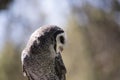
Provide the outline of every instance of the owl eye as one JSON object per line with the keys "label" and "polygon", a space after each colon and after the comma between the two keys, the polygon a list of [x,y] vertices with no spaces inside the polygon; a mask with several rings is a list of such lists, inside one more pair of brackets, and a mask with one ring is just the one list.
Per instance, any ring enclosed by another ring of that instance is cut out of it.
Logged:
{"label": "owl eye", "polygon": [[64,37],[62,36],[59,37],[61,43],[64,44],[65,42]]}

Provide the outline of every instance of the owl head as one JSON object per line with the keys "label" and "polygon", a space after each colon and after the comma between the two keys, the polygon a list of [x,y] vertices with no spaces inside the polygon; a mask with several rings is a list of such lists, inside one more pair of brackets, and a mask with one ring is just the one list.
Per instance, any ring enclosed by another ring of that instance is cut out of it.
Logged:
{"label": "owl head", "polygon": [[47,25],[43,26],[39,28],[34,32],[33,33],[30,38],[26,47],[26,50],[30,51],[28,52],[34,54],[38,54],[44,51],[45,53],[45,51],[47,52],[49,50],[55,51],[55,53],[61,53],[63,50],[66,43],[66,37],[65,33],[63,29],[55,25]]}

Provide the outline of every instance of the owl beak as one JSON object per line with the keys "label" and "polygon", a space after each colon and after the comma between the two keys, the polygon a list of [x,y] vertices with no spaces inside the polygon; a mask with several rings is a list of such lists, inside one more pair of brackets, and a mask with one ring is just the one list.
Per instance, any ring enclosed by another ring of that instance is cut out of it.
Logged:
{"label": "owl beak", "polygon": [[64,51],[63,50],[63,47],[61,45],[59,48],[60,52]]}

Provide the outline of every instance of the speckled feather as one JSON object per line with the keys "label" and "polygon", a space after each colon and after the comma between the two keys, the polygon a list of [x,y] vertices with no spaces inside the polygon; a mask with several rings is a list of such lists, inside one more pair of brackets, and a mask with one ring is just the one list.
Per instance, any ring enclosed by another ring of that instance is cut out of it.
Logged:
{"label": "speckled feather", "polygon": [[56,26],[52,25],[45,25],[47,26],[43,26],[36,30],[31,36],[27,44],[27,45],[23,51],[22,54],[21,58],[23,67],[23,72],[25,73],[29,80],[65,80],[66,69],[65,67],[60,53],[57,53],[55,49],[56,41],[56,36],[61,33],[64,33],[64,31],[60,28]]}

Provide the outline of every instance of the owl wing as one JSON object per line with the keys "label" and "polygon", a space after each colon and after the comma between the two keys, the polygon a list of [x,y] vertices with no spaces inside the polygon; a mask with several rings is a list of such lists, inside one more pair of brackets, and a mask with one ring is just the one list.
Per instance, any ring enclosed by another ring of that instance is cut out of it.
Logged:
{"label": "owl wing", "polygon": [[28,80],[34,80],[32,76],[29,71],[29,69],[28,71],[25,65],[25,63],[22,64],[23,75],[26,76],[27,76]]}
{"label": "owl wing", "polygon": [[28,80],[34,80],[27,70],[26,69],[24,65],[23,66],[23,75],[26,76],[27,76]]}
{"label": "owl wing", "polygon": [[60,53],[59,54],[56,58],[55,56],[55,67],[56,73],[59,79],[62,80],[66,80],[65,73],[66,75],[66,69],[62,59],[62,57]]}
{"label": "owl wing", "polygon": [[23,50],[21,57],[22,67],[23,75],[28,77],[28,80],[33,80],[27,69],[27,66],[25,65],[27,61],[28,57],[27,53]]}
{"label": "owl wing", "polygon": [[22,65],[23,76],[24,75],[25,77],[27,73],[26,73],[24,65]]}

